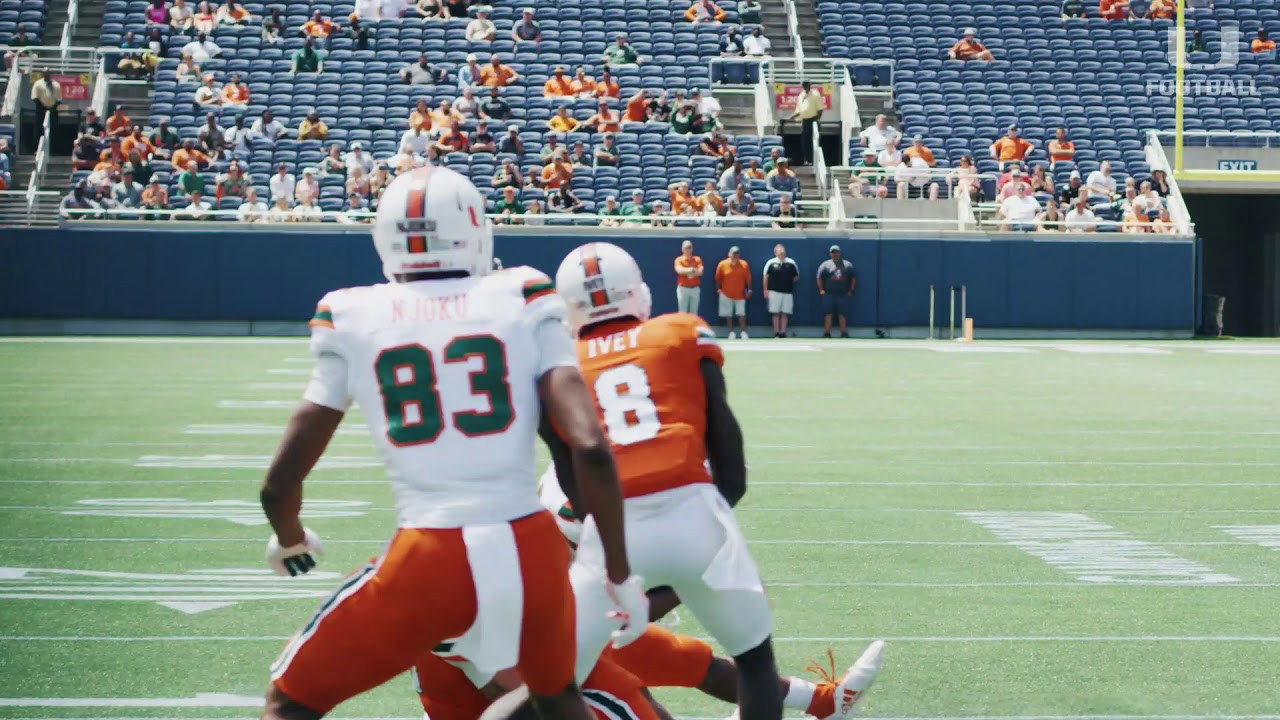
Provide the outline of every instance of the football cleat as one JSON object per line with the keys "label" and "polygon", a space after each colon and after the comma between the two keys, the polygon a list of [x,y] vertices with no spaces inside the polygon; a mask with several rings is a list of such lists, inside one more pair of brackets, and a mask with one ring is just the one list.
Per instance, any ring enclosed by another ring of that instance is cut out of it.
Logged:
{"label": "football cleat", "polygon": [[834,698],[834,714],[820,720],[846,720],[854,715],[856,707],[872,684],[881,668],[886,644],[883,640],[877,640],[870,645],[847,671],[837,679],[834,674],[835,668],[833,653],[828,649],[828,658],[831,667],[830,671],[814,663],[808,668],[822,676],[824,680],[835,685]]}

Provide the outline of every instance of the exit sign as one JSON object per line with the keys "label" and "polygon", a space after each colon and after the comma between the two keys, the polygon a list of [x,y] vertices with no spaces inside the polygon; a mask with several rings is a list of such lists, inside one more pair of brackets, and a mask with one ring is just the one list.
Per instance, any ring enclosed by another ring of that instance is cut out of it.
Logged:
{"label": "exit sign", "polygon": [[1256,160],[1218,160],[1218,170],[1233,171],[1258,171],[1258,164]]}

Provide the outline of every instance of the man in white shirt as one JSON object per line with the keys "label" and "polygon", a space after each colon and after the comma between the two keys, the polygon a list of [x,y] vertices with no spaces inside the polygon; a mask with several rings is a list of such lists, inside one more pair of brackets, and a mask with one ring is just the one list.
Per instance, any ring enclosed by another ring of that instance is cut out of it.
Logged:
{"label": "man in white shirt", "polygon": [[1065,217],[1065,228],[1067,232],[1095,232],[1097,228],[1097,217],[1089,207],[1087,200],[1080,196]]}
{"label": "man in white shirt", "polygon": [[193,97],[194,103],[200,107],[213,106],[218,106],[222,104],[222,97],[216,86],[215,74],[209,73],[204,75],[202,85],[195,90]]}
{"label": "man in white shirt", "polygon": [[928,195],[930,199],[937,199],[938,191],[938,183],[929,183],[931,168],[925,160],[917,155],[906,159],[897,166],[894,173],[897,188],[896,192],[899,199],[908,199],[908,194],[923,198],[925,184],[929,185]]}
{"label": "man in white shirt", "polygon": [[476,13],[477,17],[469,22],[466,27],[465,34],[466,39],[470,42],[492,42],[496,35],[496,27],[492,21],[488,19],[488,13],[487,9],[477,9]]}
{"label": "man in white shirt", "polygon": [[701,89],[695,88],[692,92],[690,99],[692,102],[697,103],[699,112],[712,117],[718,117],[722,110],[721,104],[709,91],[704,93]]}
{"label": "man in white shirt", "polygon": [[224,131],[223,136],[225,146],[235,153],[242,154],[250,152],[251,148],[249,142],[250,130],[244,126],[244,118],[242,114],[235,117],[235,124]]}
{"label": "man in white shirt", "polygon": [[400,139],[400,146],[402,150],[407,147],[411,153],[416,155],[425,153],[427,148],[431,143],[431,137],[429,133],[423,132],[421,126],[407,130]]}
{"label": "man in white shirt", "polygon": [[743,43],[744,52],[747,57],[759,57],[766,56],[770,53],[771,47],[771,41],[764,36],[761,28],[757,26],[750,35],[743,39]]}
{"label": "man in white shirt", "polygon": [[1157,192],[1155,192],[1150,181],[1143,181],[1140,186],[1140,190],[1133,202],[1133,208],[1136,213],[1141,213],[1145,214],[1158,213],[1164,206],[1163,200]]}
{"label": "man in white shirt", "polygon": [[423,162],[423,158],[414,152],[411,146],[402,143],[399,152],[388,160],[387,163],[393,171],[397,174],[422,166]]}
{"label": "man in white shirt", "polygon": [[205,35],[201,32],[195,39],[183,46],[182,51],[183,54],[189,54],[198,66],[218,56],[222,53],[222,49]]}
{"label": "man in white shirt", "polygon": [[259,119],[255,120],[250,129],[250,134],[256,136],[261,137],[274,144],[277,139],[287,134],[287,130],[283,124],[273,118],[272,113],[268,110],[264,110]]}
{"label": "man in white shirt", "polygon": [[1112,173],[1112,167],[1110,161],[1103,161],[1099,169],[1089,174],[1086,184],[1091,195],[1105,198],[1109,200],[1115,198],[1117,185]]}
{"label": "man in white shirt", "polygon": [[355,15],[365,21],[381,19],[382,15],[382,0],[356,0],[355,7]]}
{"label": "man in white shirt", "polygon": [[372,171],[374,166],[374,161],[373,156],[363,151],[363,144],[360,140],[351,144],[352,150],[344,156],[344,163],[347,169],[348,177],[351,173],[354,166],[360,166],[368,176]]}
{"label": "man in white shirt", "polygon": [[384,19],[396,20],[404,16],[407,9],[413,4],[412,0],[380,0],[381,9],[380,7],[381,14]]}
{"label": "man in white shirt", "polygon": [[474,97],[473,89],[469,86],[464,88],[461,95],[457,98],[453,104],[453,109],[468,119],[474,119],[478,113],[478,103]]}
{"label": "man in white shirt", "polygon": [[878,153],[877,160],[880,165],[889,170],[893,170],[903,163],[903,154],[898,148],[898,143],[896,139],[891,139],[886,144],[884,148]]}
{"label": "man in white shirt", "polygon": [[295,199],[300,203],[318,200],[320,193],[320,187],[316,175],[316,168],[308,167],[304,169],[302,178],[297,182],[295,192]]}
{"label": "man in white shirt", "polygon": [[293,216],[292,220],[295,222],[320,222],[322,217],[320,208],[316,206],[313,198],[308,197],[300,202],[293,210]]}
{"label": "man in white shirt", "polygon": [[884,149],[890,139],[896,142],[901,139],[901,133],[896,129],[888,125],[887,116],[882,114],[877,116],[874,125],[863,130],[859,135],[860,141],[863,146],[877,153]]}
{"label": "man in white shirt", "polygon": [[249,223],[260,222],[264,220],[267,212],[267,206],[259,200],[255,188],[248,188],[244,199],[237,211],[237,218],[239,222]]}
{"label": "man in white shirt", "polygon": [[286,164],[281,163],[278,167],[276,174],[272,176],[269,182],[269,187],[271,195],[271,199],[273,203],[283,198],[287,201],[291,201],[294,196],[297,183],[295,178],[288,172],[288,168]]}
{"label": "man in white shirt", "polygon": [[1033,231],[1036,217],[1041,208],[1038,201],[1027,192],[1029,186],[1018,184],[1013,196],[1006,198],[1000,205],[998,214],[1005,222],[1002,228],[1005,231]]}
{"label": "man in white shirt", "polygon": [[178,219],[189,220],[202,220],[208,218],[211,207],[208,202],[204,201],[202,193],[197,190],[191,192],[189,205],[179,213]]}

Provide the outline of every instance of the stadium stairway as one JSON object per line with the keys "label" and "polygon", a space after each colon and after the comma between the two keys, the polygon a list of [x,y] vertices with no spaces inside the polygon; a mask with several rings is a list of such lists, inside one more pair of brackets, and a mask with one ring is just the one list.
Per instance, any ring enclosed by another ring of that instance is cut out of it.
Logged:
{"label": "stadium stairway", "polygon": [[778,56],[789,57],[794,55],[794,50],[788,30],[787,15],[784,5],[780,2],[771,2],[762,6],[761,13],[761,25],[772,44],[773,54]]}
{"label": "stadium stairway", "polygon": [[[795,0],[799,36],[802,44],[802,48],[806,55],[819,56],[823,55],[822,48],[821,32],[816,7],[816,0]],[[785,12],[783,18],[785,24]]]}
{"label": "stadium stairway", "polygon": [[[99,38],[101,34],[105,11],[106,0],[79,0],[78,19],[71,40],[71,45],[77,47],[96,47],[101,44]],[[56,13],[60,14],[64,23],[66,19],[65,5],[70,3],[56,2],[52,6],[64,6],[59,9],[51,12],[51,18]]]}
{"label": "stadium stairway", "polygon": [[[720,90],[714,95],[721,105],[720,119],[727,134],[731,136],[754,136],[757,132],[754,104],[754,94],[750,92],[728,92]],[[821,200],[817,182],[812,167],[794,167],[801,184],[801,195],[806,200]],[[766,127],[766,132],[773,131]]]}

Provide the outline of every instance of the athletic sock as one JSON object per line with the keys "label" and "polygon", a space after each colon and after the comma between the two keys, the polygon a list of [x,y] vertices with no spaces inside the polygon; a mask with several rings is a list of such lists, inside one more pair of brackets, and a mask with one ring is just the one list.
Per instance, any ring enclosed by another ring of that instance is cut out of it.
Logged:
{"label": "athletic sock", "polygon": [[[818,688],[814,683],[792,676],[789,680],[789,688],[783,700],[783,707],[793,709],[807,709],[812,705],[816,696],[815,692]],[[833,711],[817,717],[826,717],[834,712],[834,704],[829,701]]]}
{"label": "athletic sock", "polygon": [[831,683],[824,683],[815,687],[810,701],[806,709],[807,714],[820,719],[832,716],[835,712],[835,694],[836,686]]}

